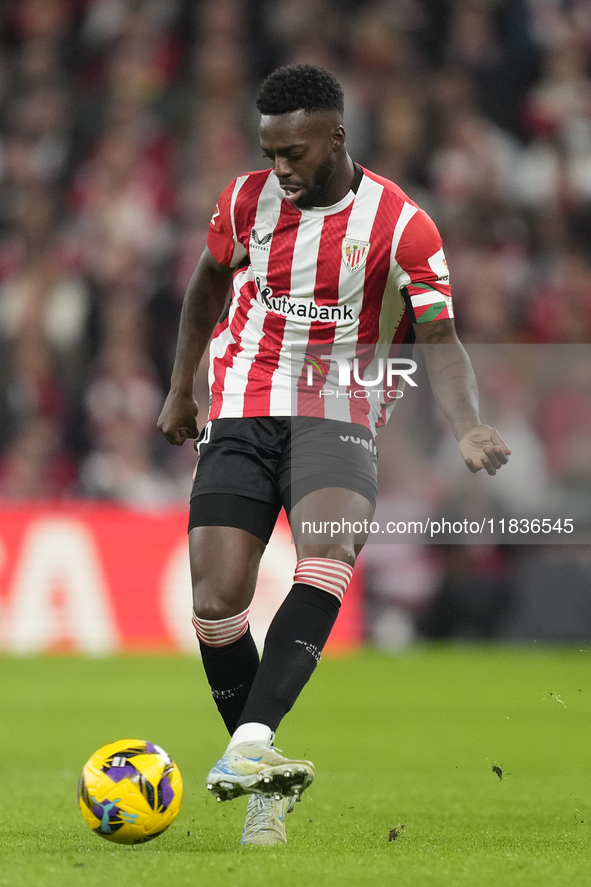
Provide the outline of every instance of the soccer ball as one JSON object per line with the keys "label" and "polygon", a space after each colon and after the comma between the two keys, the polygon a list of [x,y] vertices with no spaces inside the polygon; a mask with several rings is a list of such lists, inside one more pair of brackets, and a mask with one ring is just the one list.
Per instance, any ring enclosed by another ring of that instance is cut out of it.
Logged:
{"label": "soccer ball", "polygon": [[107,744],[94,753],[83,768],[78,785],[78,800],[84,820],[96,834],[110,841],[125,844],[137,844],[151,840],[164,832],[178,814],[182,796],[182,780],[179,770],[170,757],[161,747],[141,740],[125,739]]}

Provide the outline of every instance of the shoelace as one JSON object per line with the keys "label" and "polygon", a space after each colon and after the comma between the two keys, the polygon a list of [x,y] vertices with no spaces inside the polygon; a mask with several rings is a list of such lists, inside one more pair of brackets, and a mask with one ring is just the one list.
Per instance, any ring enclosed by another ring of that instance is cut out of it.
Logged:
{"label": "shoelace", "polygon": [[[257,830],[264,826],[272,826],[276,824],[270,820],[274,817],[280,822],[282,822],[282,814],[278,813],[275,817],[275,812],[272,807],[272,800],[263,796],[254,795],[254,805],[256,805],[256,809],[249,809],[248,814],[248,822],[245,827],[245,831],[252,829]],[[278,804],[282,802],[274,802]]]}

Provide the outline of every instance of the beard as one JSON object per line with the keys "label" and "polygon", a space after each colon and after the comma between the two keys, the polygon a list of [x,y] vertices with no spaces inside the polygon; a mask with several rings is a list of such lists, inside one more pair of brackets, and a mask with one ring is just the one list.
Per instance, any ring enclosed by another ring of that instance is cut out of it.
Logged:
{"label": "beard", "polygon": [[305,190],[302,196],[293,204],[300,209],[308,209],[317,206],[327,206],[327,193],[335,172],[335,161],[333,156],[329,155],[318,167],[315,173],[310,187]]}

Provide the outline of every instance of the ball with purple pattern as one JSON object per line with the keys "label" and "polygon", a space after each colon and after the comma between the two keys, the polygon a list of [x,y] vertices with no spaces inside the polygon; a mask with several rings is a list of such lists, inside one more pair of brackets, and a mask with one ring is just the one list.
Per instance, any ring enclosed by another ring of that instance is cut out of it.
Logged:
{"label": "ball with purple pattern", "polygon": [[102,747],[94,753],[84,767],[78,785],[78,801],[84,819],[96,834],[113,842],[133,844],[148,841],[160,834],[169,826],[178,813],[182,796],[182,781],[178,767],[163,748],[153,743],[137,740],[119,740]]}

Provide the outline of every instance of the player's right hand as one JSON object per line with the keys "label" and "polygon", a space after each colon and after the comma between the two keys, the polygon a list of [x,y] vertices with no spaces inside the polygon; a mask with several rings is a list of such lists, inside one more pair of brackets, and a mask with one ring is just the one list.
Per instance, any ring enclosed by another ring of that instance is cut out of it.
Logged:
{"label": "player's right hand", "polygon": [[188,439],[196,439],[199,435],[197,423],[198,405],[192,395],[180,395],[171,391],[167,397],[156,425],[162,432],[169,443],[180,446]]}

